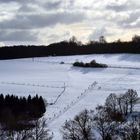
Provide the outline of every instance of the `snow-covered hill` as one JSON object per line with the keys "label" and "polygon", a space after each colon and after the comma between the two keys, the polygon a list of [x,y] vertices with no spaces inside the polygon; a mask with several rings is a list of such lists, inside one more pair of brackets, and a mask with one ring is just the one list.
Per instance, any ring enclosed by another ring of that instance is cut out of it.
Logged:
{"label": "snow-covered hill", "polygon": [[[47,109],[46,116],[49,128],[54,134],[54,140],[62,140],[61,136],[60,129],[66,119],[72,118],[81,111],[86,108],[89,109],[94,109],[97,104],[103,104],[107,96],[111,93],[124,93],[127,89],[131,88],[136,89],[140,97],[140,55],[128,54],[115,54],[113,55],[107,54],[103,55],[90,55],[72,56],[54,57],[36,58],[8,60],[0,60],[0,93],[8,94],[15,94],[21,96],[25,96],[38,94],[43,96],[49,103],[56,103],[52,105],[49,105]],[[107,64],[112,67],[121,67],[119,68],[94,68],[83,68],[73,67],[71,63],[78,61],[88,62],[94,59],[98,62]],[[59,64],[63,61],[66,64]]]}

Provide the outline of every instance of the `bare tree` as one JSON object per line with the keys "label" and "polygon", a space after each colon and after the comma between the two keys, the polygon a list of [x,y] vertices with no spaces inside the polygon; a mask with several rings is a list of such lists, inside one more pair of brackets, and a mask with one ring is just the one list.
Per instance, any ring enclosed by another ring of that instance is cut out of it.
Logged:
{"label": "bare tree", "polygon": [[125,95],[127,96],[127,99],[130,106],[130,113],[134,112],[133,111],[134,106],[138,99],[138,95],[136,91],[132,89],[129,89],[126,93]]}
{"label": "bare tree", "polygon": [[61,131],[63,135],[63,139],[66,140],[94,140],[94,135],[92,133],[92,125],[91,112],[87,111],[89,110],[85,110],[82,112],[73,119],[75,120],[70,120],[65,122],[64,126],[63,126]]}
{"label": "bare tree", "polygon": [[117,110],[117,98],[116,94],[112,93],[106,98],[105,106],[112,110],[114,112],[118,111]]}
{"label": "bare tree", "polygon": [[140,130],[139,132],[140,128],[140,120],[135,120],[137,121],[126,122],[123,124],[118,128],[116,129],[118,129],[118,133],[117,134],[121,139],[126,140],[140,140]]}
{"label": "bare tree", "polygon": [[132,41],[135,42],[140,42],[140,36],[139,35],[135,35],[132,37]]}
{"label": "bare tree", "polygon": [[123,118],[122,114],[123,116],[122,111],[122,98],[118,97],[117,96],[116,94],[112,93],[107,97],[105,104],[105,108],[108,114],[108,118],[109,116],[111,120],[114,121],[122,121],[123,119]]}
{"label": "bare tree", "polygon": [[77,38],[74,36],[72,36],[69,40],[69,42],[76,43],[77,43]]}
{"label": "bare tree", "polygon": [[114,122],[115,123],[111,123],[110,117],[108,117],[108,112],[106,112],[106,107],[102,106],[97,106],[96,110],[96,114],[92,117],[94,117],[93,121],[94,119],[94,124],[101,136],[103,140],[106,140],[113,135],[115,131],[115,127],[116,123]]}
{"label": "bare tree", "polygon": [[123,121],[128,114],[128,113],[132,113],[134,105],[138,99],[138,95],[137,92],[132,89],[129,89],[125,94],[121,94],[117,96],[116,94],[110,94],[107,98],[105,104],[105,106],[108,112],[108,115],[113,119],[111,120],[118,121],[116,120],[121,121],[121,120]]}
{"label": "bare tree", "polygon": [[120,107],[120,110],[122,114],[124,117],[127,116],[127,115],[129,111],[129,106],[127,96],[126,94],[120,94],[118,98],[118,102]]}
{"label": "bare tree", "polygon": [[47,130],[46,120],[44,118],[40,118],[42,119],[36,120],[34,122],[34,126],[33,128],[25,129],[20,131],[12,130],[5,130],[1,129],[0,134],[0,140],[51,140],[53,136],[50,134],[48,128]]}
{"label": "bare tree", "polygon": [[104,36],[100,36],[99,39],[99,43],[103,43],[103,44],[107,42]]}
{"label": "bare tree", "polygon": [[43,118],[40,119],[35,121],[34,125],[35,124],[34,130],[33,128],[32,132],[33,136],[32,134],[33,140],[51,140],[53,136],[49,134],[49,130],[47,128],[46,120]]}

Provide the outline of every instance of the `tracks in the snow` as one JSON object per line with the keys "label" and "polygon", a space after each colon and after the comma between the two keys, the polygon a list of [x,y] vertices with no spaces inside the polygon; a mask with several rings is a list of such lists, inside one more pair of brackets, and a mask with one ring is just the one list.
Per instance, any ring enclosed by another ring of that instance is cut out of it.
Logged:
{"label": "tracks in the snow", "polygon": [[136,67],[124,66],[111,65],[109,65],[108,68],[112,68],[121,69],[127,69],[140,70],[140,67]]}
{"label": "tracks in the snow", "polygon": [[46,88],[44,87],[51,88],[65,88],[62,86],[54,86],[42,84],[37,84],[25,83],[11,82],[1,82],[1,84],[10,85],[22,86],[26,86],[39,87]]}
{"label": "tracks in the snow", "polygon": [[61,116],[74,106],[78,103],[85,97],[86,97],[86,95],[90,92],[96,87],[97,83],[95,80],[93,83],[89,85],[87,89],[86,89],[74,100],[70,102],[70,103],[57,113],[55,114],[53,114],[53,116],[47,119],[47,123],[50,124],[51,123]]}
{"label": "tracks in the snow", "polygon": [[47,123],[50,124],[60,117],[65,113],[68,111],[74,106],[78,103],[83,99],[87,96],[85,95],[89,95],[87,94],[89,93],[93,90],[94,90],[96,86],[97,90],[99,90],[103,87],[101,86],[104,85],[108,83],[110,81],[115,80],[117,80],[115,79],[120,80],[128,76],[128,74],[118,77],[113,78],[106,81],[102,83],[100,83],[100,84],[95,81],[91,84],[88,86],[88,88],[83,91],[76,99],[72,101],[66,106],[58,112],[53,114],[53,116],[47,119]]}

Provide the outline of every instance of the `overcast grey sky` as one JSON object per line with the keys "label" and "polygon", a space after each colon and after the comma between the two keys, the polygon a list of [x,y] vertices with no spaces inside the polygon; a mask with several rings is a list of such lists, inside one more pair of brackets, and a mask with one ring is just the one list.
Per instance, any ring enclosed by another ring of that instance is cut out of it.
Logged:
{"label": "overcast grey sky", "polygon": [[104,35],[108,41],[117,40],[119,37],[123,40],[130,40],[133,35],[136,34],[140,35],[140,0],[0,0],[0,44],[47,44],[63,40],[67,40],[73,35],[84,42],[86,42],[89,40],[95,40],[99,38],[99,36]]}

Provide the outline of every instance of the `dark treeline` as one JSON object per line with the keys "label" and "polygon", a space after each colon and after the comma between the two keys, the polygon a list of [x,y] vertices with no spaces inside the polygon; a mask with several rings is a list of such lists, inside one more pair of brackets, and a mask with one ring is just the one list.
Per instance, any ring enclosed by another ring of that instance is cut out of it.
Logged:
{"label": "dark treeline", "polygon": [[22,58],[35,57],[54,56],[74,55],[87,54],[94,54],[113,53],[135,53],[139,54],[140,52],[140,39],[138,40],[133,39],[132,41],[128,42],[122,42],[118,40],[117,42],[108,43],[106,42],[96,42],[92,41],[86,44],[81,44],[83,43],[74,40],[70,41],[64,41],[48,45],[49,46],[42,45],[38,46],[32,45],[28,46],[24,45],[14,46],[9,46],[1,47],[0,50],[0,59],[7,59]]}
{"label": "dark treeline", "polygon": [[6,129],[22,129],[27,127],[31,127],[32,125],[32,123],[29,123],[29,122],[37,119],[41,117],[42,117],[46,110],[46,107],[43,98],[40,96],[39,98],[38,95],[37,95],[33,97],[32,98],[29,94],[28,98],[15,96],[13,95],[8,95],[4,96],[2,93],[0,96],[0,124],[2,124],[3,128]]}

